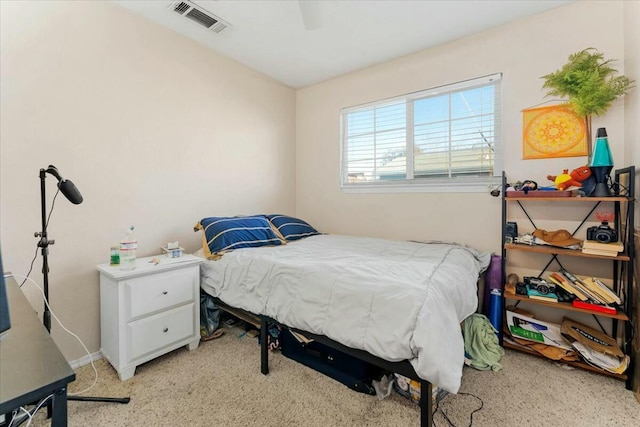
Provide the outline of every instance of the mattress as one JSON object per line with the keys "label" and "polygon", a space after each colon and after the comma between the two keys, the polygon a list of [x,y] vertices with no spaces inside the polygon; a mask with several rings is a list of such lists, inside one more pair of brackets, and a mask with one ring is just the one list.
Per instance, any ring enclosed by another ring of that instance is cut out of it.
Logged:
{"label": "mattress", "polygon": [[349,347],[366,351],[388,361],[409,360],[418,376],[450,392],[456,393],[460,386],[464,357],[464,346],[460,323],[477,309],[477,277],[489,264],[490,254],[455,244],[410,242],[337,235],[317,235],[281,246],[239,249],[228,253],[218,260],[204,262],[201,268],[201,288],[229,305],[272,318],[285,325],[328,337]]}

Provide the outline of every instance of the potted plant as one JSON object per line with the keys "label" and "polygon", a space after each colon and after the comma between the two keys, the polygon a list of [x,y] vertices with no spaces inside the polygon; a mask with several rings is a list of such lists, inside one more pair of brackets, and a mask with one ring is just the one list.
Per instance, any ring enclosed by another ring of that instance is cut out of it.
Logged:
{"label": "potted plant", "polygon": [[591,119],[593,115],[599,116],[604,115],[614,101],[622,94],[627,94],[629,89],[633,87],[633,81],[623,75],[615,76],[618,71],[610,66],[612,60],[605,60],[604,55],[594,48],[588,48],[568,56],[568,62],[560,69],[542,77],[544,81],[543,88],[549,89],[546,96],[554,96],[567,97],[571,107],[578,116],[584,117],[587,129],[588,151],[589,159],[592,153],[592,134]]}

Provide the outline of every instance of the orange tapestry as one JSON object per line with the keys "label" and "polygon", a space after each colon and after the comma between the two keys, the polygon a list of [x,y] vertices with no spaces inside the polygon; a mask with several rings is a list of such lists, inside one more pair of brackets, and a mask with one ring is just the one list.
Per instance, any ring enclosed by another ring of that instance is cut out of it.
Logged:
{"label": "orange tapestry", "polygon": [[574,113],[568,105],[555,105],[553,106],[532,108],[523,110],[523,159],[533,159],[580,156],[586,156],[588,150],[585,120]]}

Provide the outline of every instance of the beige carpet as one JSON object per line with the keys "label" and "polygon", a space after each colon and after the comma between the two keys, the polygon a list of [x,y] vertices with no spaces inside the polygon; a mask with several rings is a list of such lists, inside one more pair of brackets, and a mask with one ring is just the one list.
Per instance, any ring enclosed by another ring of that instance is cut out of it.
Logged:
{"label": "beige carpet", "polygon": [[[102,359],[96,363],[100,376],[98,385],[87,394],[93,396],[132,397],[128,405],[88,402],[69,402],[69,426],[257,426],[419,426],[419,409],[396,393],[381,401],[376,398],[354,392],[337,382],[276,353],[270,353],[270,374],[264,377],[259,371],[259,348],[256,338],[238,337],[241,331],[233,327],[221,338],[200,344],[197,350],[190,352],[182,348],[138,367],[134,378],[122,383],[109,364]],[[473,426],[640,426],[640,405],[631,392],[625,389],[623,382],[581,370],[567,368],[539,358],[508,350],[502,361],[504,368],[501,372],[484,372],[465,367],[461,391],[474,394],[483,400],[485,406],[474,415]],[[470,413],[480,405],[472,396],[450,395],[439,406],[456,426],[468,426]],[[87,365],[77,370],[77,380],[71,384],[70,392],[83,389],[93,381],[93,370]],[[31,425],[49,425],[41,410]],[[439,412],[434,419],[438,427],[450,425]]]}

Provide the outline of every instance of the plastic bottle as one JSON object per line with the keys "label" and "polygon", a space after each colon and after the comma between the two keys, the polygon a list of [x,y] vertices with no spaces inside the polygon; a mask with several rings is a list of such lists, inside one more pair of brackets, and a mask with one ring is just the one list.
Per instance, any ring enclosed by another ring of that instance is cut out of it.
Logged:
{"label": "plastic bottle", "polygon": [[135,262],[136,258],[137,242],[135,235],[135,227],[131,226],[123,238],[120,243],[120,270],[131,270],[135,269],[136,264]]}
{"label": "plastic bottle", "polygon": [[490,307],[489,318],[490,322],[496,330],[496,334],[500,339],[503,319],[502,318],[503,305],[503,301],[501,289],[492,289],[490,295]]}

